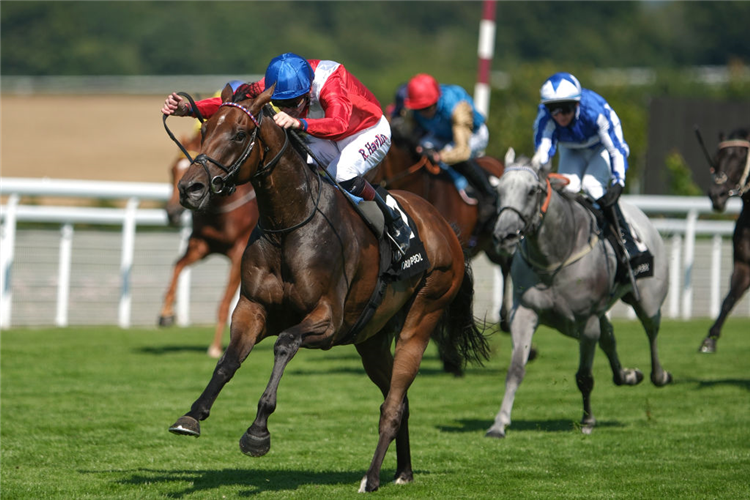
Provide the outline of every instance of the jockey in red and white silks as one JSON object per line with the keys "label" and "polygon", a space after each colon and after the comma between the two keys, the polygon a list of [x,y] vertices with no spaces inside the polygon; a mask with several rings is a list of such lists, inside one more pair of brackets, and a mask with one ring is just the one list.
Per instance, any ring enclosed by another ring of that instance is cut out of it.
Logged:
{"label": "jockey in red and white silks", "polygon": [[[307,60],[313,75],[305,75],[306,68],[302,66],[288,69],[295,59],[285,59],[275,65],[280,67],[274,76],[268,74],[273,71],[275,58],[270,65],[265,77],[257,84],[264,89],[269,76],[277,86],[272,102],[282,110],[274,118],[280,126],[297,129],[307,132],[305,139],[312,152],[339,183],[364,174],[383,160],[391,145],[391,130],[378,101],[370,91],[340,63],[327,60]],[[203,117],[209,117],[218,110],[221,103],[221,98],[209,98],[195,103]]]}

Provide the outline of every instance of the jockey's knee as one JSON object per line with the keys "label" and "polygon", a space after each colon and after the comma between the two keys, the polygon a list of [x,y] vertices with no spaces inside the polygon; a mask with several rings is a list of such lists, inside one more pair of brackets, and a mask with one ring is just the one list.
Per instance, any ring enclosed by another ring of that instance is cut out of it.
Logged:
{"label": "jockey's knee", "polygon": [[582,186],[583,191],[589,198],[593,200],[597,200],[603,196],[606,190],[603,184],[596,178],[587,174],[583,179]]}
{"label": "jockey's knee", "polygon": [[581,180],[579,176],[574,174],[568,174],[564,173],[560,175],[563,175],[569,181],[567,185],[563,188],[566,192],[575,193],[579,193],[581,190]]}

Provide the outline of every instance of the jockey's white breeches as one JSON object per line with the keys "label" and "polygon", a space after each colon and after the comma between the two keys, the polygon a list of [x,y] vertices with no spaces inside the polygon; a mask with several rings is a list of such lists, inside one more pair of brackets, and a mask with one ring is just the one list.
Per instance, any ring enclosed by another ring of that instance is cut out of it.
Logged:
{"label": "jockey's white breeches", "polygon": [[607,190],[611,176],[610,156],[604,145],[600,145],[592,148],[572,149],[561,146],[559,148],[560,155],[558,173],[564,176],[569,180],[569,184],[565,187],[565,191],[576,193],[583,191],[590,199],[596,200],[602,197]]}
{"label": "jockey's white breeches", "polygon": [[[326,170],[339,182],[343,182],[364,174],[379,164],[385,157],[391,145],[391,129],[386,117],[382,116],[378,123],[371,127],[353,135],[337,141],[313,137],[309,134],[305,136],[305,141],[317,159],[321,161]],[[313,161],[308,157],[308,162]]]}

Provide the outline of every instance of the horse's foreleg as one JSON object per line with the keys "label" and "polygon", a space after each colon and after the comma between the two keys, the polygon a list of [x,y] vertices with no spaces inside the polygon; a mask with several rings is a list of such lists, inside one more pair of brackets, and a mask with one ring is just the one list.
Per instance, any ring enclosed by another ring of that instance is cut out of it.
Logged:
{"label": "horse's foreleg", "polygon": [[271,376],[266,388],[259,401],[255,420],[240,439],[239,444],[241,450],[244,454],[254,456],[264,456],[270,449],[270,434],[267,427],[268,417],[276,410],[277,390],[285,368],[298,351],[306,335],[317,335],[324,334],[332,329],[331,311],[328,305],[321,305],[304,319],[301,323],[285,330],[280,333],[274,346],[274,364]]}
{"label": "horse's foreleg", "polygon": [[622,368],[616,348],[616,341],[614,335],[613,328],[606,315],[602,315],[599,319],[600,327],[600,332],[599,345],[608,357],[613,375],[613,382],[617,385],[636,385],[643,380],[643,375],[641,371],[637,369]]}
{"label": "horse's foreleg", "polygon": [[[429,342],[430,336],[434,330],[442,314],[442,308],[425,314],[409,314],[402,330],[397,338],[389,387],[384,402],[381,407],[378,442],[369,468],[360,485],[359,492],[369,492],[377,490],[380,484],[380,472],[385,455],[391,442],[396,438],[397,452],[397,468],[395,476],[396,484],[411,483],[413,479],[408,431],[408,407],[407,392],[416,377],[424,352]],[[412,312],[423,309],[419,298],[412,306]]]}
{"label": "horse's foreleg", "polygon": [[216,326],[213,340],[207,352],[210,357],[219,358],[223,352],[222,341],[227,322],[230,307],[240,284],[241,278],[241,259],[242,253],[236,256],[232,256],[232,262],[229,275],[228,283],[218,309],[217,319],[218,319]]}
{"label": "horse's foreleg", "polygon": [[698,352],[709,353],[714,353],[716,350],[716,344],[721,334],[721,330],[726,319],[735,305],[741,298],[750,285],[750,264],[741,262],[735,262],[731,278],[729,292],[723,301],[720,313],[716,321],[711,327],[707,336],[703,341]]}
{"label": "horse's foreleg", "polygon": [[509,312],[512,308],[513,292],[512,283],[510,277],[510,259],[504,259],[504,262],[500,263],[503,280],[503,294],[501,304],[501,308],[499,312],[500,323],[500,327],[503,332],[508,333],[510,332]]}
{"label": "horse's foreleg", "polygon": [[538,324],[538,315],[532,310],[523,307],[519,307],[511,312],[511,319],[510,326],[513,345],[511,363],[506,378],[505,391],[500,409],[496,416],[493,424],[486,433],[487,437],[505,438],[505,429],[511,424],[511,413],[516,391],[522,382],[525,375],[525,368],[531,348],[531,340]]}
{"label": "horse's foreleg", "polygon": [[210,381],[206,388],[197,400],[191,405],[191,410],[170,427],[170,431],[177,434],[199,436],[200,432],[199,421],[207,419],[212,406],[224,386],[234,375],[265,331],[265,313],[260,306],[241,297],[239,302],[234,312],[231,330],[231,339],[226,351],[217,364]]}
{"label": "horse's foreleg", "polygon": [[180,274],[188,266],[200,260],[206,256],[208,251],[207,246],[200,244],[196,239],[191,238],[188,243],[188,247],[185,253],[174,265],[171,281],[164,298],[159,318],[158,324],[163,327],[172,326],[175,321],[174,306],[176,291]]}
{"label": "horse's foreleg", "polygon": [[579,338],[579,366],[576,376],[576,383],[582,395],[583,403],[583,415],[581,423],[581,431],[585,434],[590,434],[596,423],[591,407],[591,392],[593,391],[594,381],[592,370],[593,362],[597,343],[600,337],[600,325],[599,318],[593,316],[587,322]]}

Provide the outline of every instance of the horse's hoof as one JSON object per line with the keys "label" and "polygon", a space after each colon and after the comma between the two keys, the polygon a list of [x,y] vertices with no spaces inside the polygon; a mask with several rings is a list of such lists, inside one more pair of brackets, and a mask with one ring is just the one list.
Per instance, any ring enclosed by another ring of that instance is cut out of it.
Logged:
{"label": "horse's hoof", "polygon": [[221,357],[223,353],[223,350],[212,345],[207,350],[207,355],[213,359],[217,359]]}
{"label": "horse's hoof", "polygon": [[189,416],[186,415],[179,418],[169,429],[169,431],[175,434],[198,437],[200,436],[200,425],[197,420]]}
{"label": "horse's hoof", "polygon": [[699,353],[716,353],[716,339],[712,337],[706,337],[703,341],[699,349]]}
{"label": "horse's hoof", "polygon": [[657,387],[663,387],[671,383],[673,379],[671,373],[667,372],[668,371],[663,371],[661,377],[656,377],[653,373],[651,378],[653,385]]}
{"label": "horse's hoof", "polygon": [[377,491],[378,487],[379,489],[379,484],[373,485],[370,484],[367,479],[367,476],[364,476],[360,484],[360,487],[358,491],[360,493],[365,493]]}
{"label": "horse's hoof", "polygon": [[582,420],[580,426],[580,430],[582,434],[587,435],[591,434],[596,424],[596,419],[592,417],[587,417]]}
{"label": "horse's hoof", "polygon": [[594,426],[595,425],[585,425],[581,426],[581,433],[585,435],[589,435],[592,434]]}
{"label": "horse's hoof", "polygon": [[266,432],[258,436],[249,433],[250,429],[247,430],[241,438],[239,442],[240,450],[246,455],[257,457],[263,456],[269,452],[271,444],[270,439],[270,433]]}
{"label": "horse's hoof", "polygon": [[394,484],[399,485],[408,484],[413,482],[413,474],[412,470],[407,472],[403,472],[395,475],[394,480]]}
{"label": "horse's hoof", "polygon": [[504,429],[500,429],[493,427],[486,432],[485,437],[496,438],[501,439],[506,437]]}
{"label": "horse's hoof", "polygon": [[174,325],[175,323],[175,315],[171,315],[169,316],[160,316],[158,322],[158,326],[163,327],[170,327]]}

